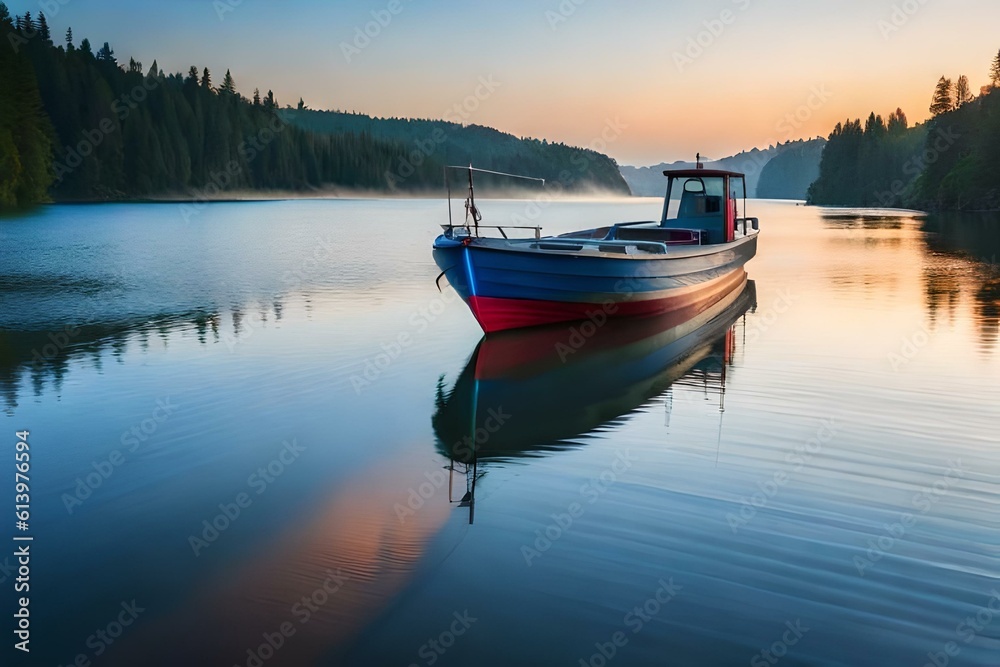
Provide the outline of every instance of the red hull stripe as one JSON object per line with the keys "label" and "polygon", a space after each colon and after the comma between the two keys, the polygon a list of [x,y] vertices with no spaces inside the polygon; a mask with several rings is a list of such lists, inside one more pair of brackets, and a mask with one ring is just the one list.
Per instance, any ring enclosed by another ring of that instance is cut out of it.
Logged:
{"label": "red hull stripe", "polygon": [[565,302],[473,296],[469,297],[468,304],[474,315],[486,333],[513,329],[589,319],[597,313],[604,313],[616,317],[621,316],[628,317],[660,315],[684,308],[701,305],[708,307],[742,284],[746,273],[740,268],[723,277],[693,289],[689,288],[675,292],[661,298],[637,301],[622,301],[606,306],[601,303]]}

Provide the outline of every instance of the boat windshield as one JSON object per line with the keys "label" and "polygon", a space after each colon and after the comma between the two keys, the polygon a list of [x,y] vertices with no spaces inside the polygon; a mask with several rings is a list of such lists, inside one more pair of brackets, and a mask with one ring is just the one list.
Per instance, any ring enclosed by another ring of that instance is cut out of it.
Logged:
{"label": "boat windshield", "polygon": [[[673,183],[670,194],[670,199],[667,205],[665,219],[697,217],[709,215],[722,215],[725,198],[725,182],[723,177],[719,176],[678,177]],[[734,181],[731,187],[736,186]]]}

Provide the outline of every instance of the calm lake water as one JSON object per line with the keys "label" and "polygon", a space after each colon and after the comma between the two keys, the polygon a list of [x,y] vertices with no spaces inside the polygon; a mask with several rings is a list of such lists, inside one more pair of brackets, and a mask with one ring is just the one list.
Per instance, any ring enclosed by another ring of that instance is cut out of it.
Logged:
{"label": "calm lake water", "polygon": [[[439,294],[429,247],[447,213],[441,201],[337,201],[212,204],[188,217],[178,204],[49,206],[27,217],[0,220],[0,423],[5,444],[0,496],[13,505],[14,431],[31,430],[31,657],[12,650],[12,617],[5,612],[3,664],[188,665],[692,665],[997,666],[1000,662],[1000,219],[921,217],[899,212],[826,210],[773,202],[752,202],[762,225],[759,256],[747,266],[752,284],[728,308],[699,323],[571,329],[487,340],[447,284]],[[550,203],[539,218],[548,233],[659,216],[658,199]],[[482,201],[486,223],[533,215],[527,201]],[[3,609],[14,612],[13,546],[0,550]],[[460,502],[475,481],[474,504]]]}

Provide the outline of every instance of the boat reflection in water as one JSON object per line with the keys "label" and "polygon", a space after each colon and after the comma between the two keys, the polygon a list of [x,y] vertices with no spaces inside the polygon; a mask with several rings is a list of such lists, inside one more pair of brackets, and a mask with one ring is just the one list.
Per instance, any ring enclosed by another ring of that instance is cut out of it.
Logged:
{"label": "boat reflection in water", "polygon": [[[474,518],[475,483],[483,473],[480,463],[534,455],[579,446],[578,437],[612,425],[679,382],[693,381],[716,386],[722,402],[727,371],[735,346],[735,323],[756,306],[756,288],[745,276],[738,287],[709,306],[702,304],[662,317],[600,321],[550,328],[504,332],[484,337],[450,391],[439,380],[433,424],[440,453],[451,460],[450,500],[470,509],[470,524]],[[454,490],[464,473],[466,484],[464,492]]]}

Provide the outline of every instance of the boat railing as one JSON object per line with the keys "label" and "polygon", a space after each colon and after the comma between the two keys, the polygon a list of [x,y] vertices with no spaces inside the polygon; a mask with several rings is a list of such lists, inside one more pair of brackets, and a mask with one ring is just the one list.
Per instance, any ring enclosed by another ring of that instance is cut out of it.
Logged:
{"label": "boat railing", "polygon": [[[496,225],[485,225],[479,224],[476,228],[497,229],[504,239],[510,239],[504,229],[509,229],[532,230],[534,233],[534,238],[537,240],[541,238],[541,233],[542,227],[538,226]],[[454,237],[454,230],[469,230],[465,225],[452,225],[440,225],[446,232],[450,232],[451,236]]]}
{"label": "boat railing", "polygon": [[504,239],[508,238],[503,228],[512,229],[535,229],[535,239],[540,238],[540,227],[502,226],[481,225],[482,213],[476,206],[473,173],[483,173],[507,178],[525,180],[545,184],[545,179],[520,175],[473,167],[471,163],[467,166],[450,165],[443,168],[444,178],[447,194],[449,222],[446,228],[452,230],[460,226],[454,224],[452,213],[452,197],[450,181],[448,175],[449,170],[457,169],[467,171],[468,177],[468,196],[465,201],[466,218],[462,227],[467,230],[468,234],[478,237],[480,227],[495,228],[500,232]]}

